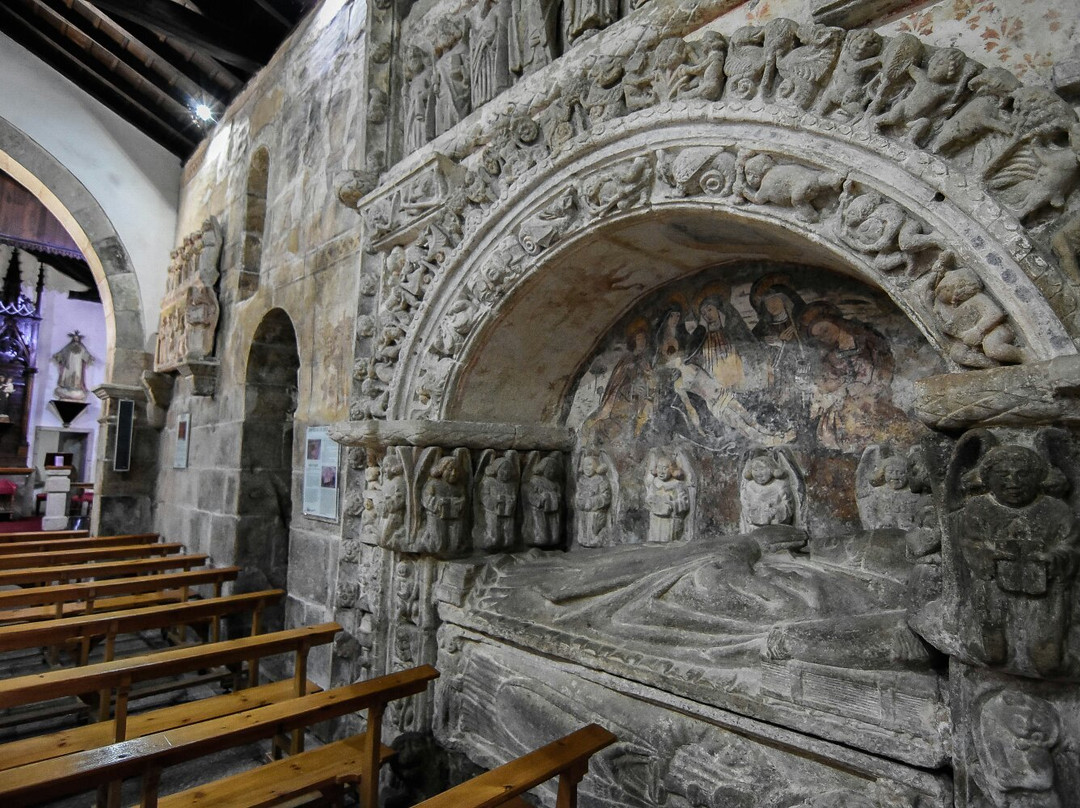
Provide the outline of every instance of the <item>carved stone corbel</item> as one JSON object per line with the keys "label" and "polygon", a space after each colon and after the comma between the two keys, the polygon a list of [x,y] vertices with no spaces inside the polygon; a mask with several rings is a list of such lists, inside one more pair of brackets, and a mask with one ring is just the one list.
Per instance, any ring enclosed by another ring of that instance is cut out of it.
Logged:
{"label": "carved stone corbel", "polygon": [[217,359],[197,360],[192,359],[179,364],[176,368],[182,377],[190,379],[192,384],[192,394],[196,396],[214,396],[216,388],[219,363]]}
{"label": "carved stone corbel", "polygon": [[166,412],[172,400],[175,381],[175,377],[169,374],[150,371],[144,371],[141,378],[143,388],[147,398],[147,418],[150,425],[154,428],[160,430],[165,426]]}

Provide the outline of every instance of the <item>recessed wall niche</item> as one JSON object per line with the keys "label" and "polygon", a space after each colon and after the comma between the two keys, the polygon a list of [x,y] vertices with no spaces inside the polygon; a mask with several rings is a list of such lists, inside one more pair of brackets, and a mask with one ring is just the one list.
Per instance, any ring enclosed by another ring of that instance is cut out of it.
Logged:
{"label": "recessed wall niche", "polygon": [[613,327],[584,365],[567,403],[566,423],[578,432],[582,454],[607,458],[620,482],[620,498],[612,543],[638,543],[648,539],[648,489],[659,453],[672,461],[674,473],[694,476],[696,535],[736,533],[746,518],[740,510],[740,490],[748,481],[748,461],[762,455],[787,466],[805,482],[805,509],[801,525],[814,536],[859,528],[855,478],[861,455],[868,446],[883,445],[896,452],[909,452],[928,432],[911,416],[914,380],[944,370],[944,362],[907,317],[883,293],[853,279],[816,267],[764,262],[745,262],[708,270],[666,286],[640,301]]}
{"label": "recessed wall niche", "polygon": [[239,298],[243,300],[252,296],[257,290],[259,286],[267,208],[267,194],[270,163],[269,151],[264,147],[260,147],[252,156],[248,174],[245,209],[241,269],[239,280]]}

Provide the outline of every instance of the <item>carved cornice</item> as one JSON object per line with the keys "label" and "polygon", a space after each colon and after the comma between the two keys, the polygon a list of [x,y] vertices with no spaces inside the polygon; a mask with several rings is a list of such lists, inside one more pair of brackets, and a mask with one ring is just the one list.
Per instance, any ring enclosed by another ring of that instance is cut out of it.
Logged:
{"label": "carved cornice", "polygon": [[513,424],[449,421],[409,420],[391,420],[377,421],[369,420],[338,423],[330,427],[330,437],[341,445],[371,448],[384,448],[388,446],[436,446],[445,448],[460,447],[472,449],[569,451],[574,446],[574,434],[569,428],[534,424]]}

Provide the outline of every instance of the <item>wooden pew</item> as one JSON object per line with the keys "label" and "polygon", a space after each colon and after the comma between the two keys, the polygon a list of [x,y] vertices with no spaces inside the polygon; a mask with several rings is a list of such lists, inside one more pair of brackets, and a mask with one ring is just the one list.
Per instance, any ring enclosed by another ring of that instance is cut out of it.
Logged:
{"label": "wooden pew", "polygon": [[103,579],[113,577],[128,577],[149,573],[164,572],[170,570],[189,570],[195,567],[204,565],[208,559],[208,555],[199,554],[195,555],[176,555],[156,558],[74,565],[48,566],[38,566],[24,569],[0,571],[0,586],[16,585],[21,586]]}
{"label": "wooden pew", "polygon": [[30,540],[15,542],[0,543],[0,555],[8,555],[22,553],[50,552],[62,550],[94,549],[92,548],[155,543],[160,540],[160,535],[155,533],[137,534]]}
{"label": "wooden pew", "polygon": [[56,619],[35,623],[0,626],[0,653],[29,648],[55,646],[77,640],[82,642],[78,665],[86,665],[91,640],[105,638],[105,662],[113,659],[116,637],[121,634],[205,622],[211,623],[210,637],[215,642],[219,636],[219,621],[224,616],[249,611],[253,613],[253,634],[258,633],[260,613],[266,605],[284,596],[284,590],[267,590],[256,592],[114,612],[103,612],[87,615]]}
{"label": "wooden pew", "polygon": [[577,785],[587,772],[589,757],[618,740],[616,736],[596,724],[591,724],[537,750],[420,803],[413,808],[495,808],[499,806],[528,806],[519,798],[521,794],[556,776],[559,780],[556,808],[577,808]]}
{"label": "wooden pew", "polygon": [[167,593],[179,593],[178,601],[187,601],[191,587],[213,585],[214,598],[222,596],[223,583],[237,579],[240,567],[233,566],[163,574],[55,585],[5,591],[0,591],[0,624],[31,621],[137,607],[138,603],[130,599],[144,594]]}
{"label": "wooden pew", "polygon": [[186,548],[181,543],[152,543],[69,550],[46,551],[5,555],[0,554],[0,570],[8,571],[37,567],[92,563],[125,559],[134,559],[155,557],[180,553]]}
{"label": "wooden pew", "polygon": [[[332,642],[340,627],[336,622],[198,646],[174,649],[71,669],[59,670],[0,681],[0,708],[12,708],[64,697],[95,694],[99,695],[98,723],[0,744],[0,771],[218,717],[307,694],[311,685],[306,680],[308,650]],[[165,708],[128,717],[128,700],[138,697],[136,685],[158,679],[178,676],[205,669],[236,666],[248,662],[248,690]],[[258,660],[287,652],[294,655],[294,679],[258,686]],[[115,710],[109,713],[115,693]]]}
{"label": "wooden pew", "polygon": [[[12,806],[28,806],[97,788],[103,783],[142,776],[142,807],[156,808],[161,771],[170,766],[238,746],[275,737],[282,733],[301,730],[314,724],[362,710],[368,710],[367,727],[359,754],[349,754],[350,760],[360,759],[361,770],[357,775],[363,808],[377,808],[377,768],[386,753],[381,744],[382,716],[386,702],[420,693],[439,673],[429,665],[235,714],[45,761],[9,769],[0,780],[0,800]],[[274,767],[282,790],[292,789],[291,768]],[[252,782],[259,789],[267,789],[272,783],[263,768]],[[110,806],[118,803],[118,791],[111,790]],[[296,761],[296,756],[281,763]]]}
{"label": "wooden pew", "polygon": [[0,543],[9,542],[17,542],[33,540],[65,539],[69,538],[86,537],[90,535],[88,530],[81,530],[41,531],[25,531],[0,534]]}

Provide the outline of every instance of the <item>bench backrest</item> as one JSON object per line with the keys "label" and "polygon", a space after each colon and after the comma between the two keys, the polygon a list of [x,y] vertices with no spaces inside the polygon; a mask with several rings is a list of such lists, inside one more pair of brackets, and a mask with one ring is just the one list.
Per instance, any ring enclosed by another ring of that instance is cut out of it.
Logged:
{"label": "bench backrest", "polygon": [[52,552],[62,550],[74,550],[116,546],[125,546],[154,543],[161,537],[155,533],[140,534],[29,540],[24,541],[0,543],[0,555],[7,555],[23,553]]}
{"label": "bench backrest", "polygon": [[161,769],[237,746],[258,741],[362,710],[368,710],[368,729],[371,764],[364,780],[365,785],[378,785],[375,770],[380,753],[381,719],[384,705],[389,701],[422,692],[430,681],[440,674],[429,665],[310,695],[256,709],[115,744],[9,770],[0,779],[0,799],[23,805],[27,799],[40,802],[96,788],[103,783],[144,775],[143,806],[156,806],[156,780]]}
{"label": "bench backrest", "polygon": [[69,550],[44,551],[4,555],[0,553],[0,570],[16,570],[37,567],[66,565],[124,559],[134,559],[177,554],[186,549],[182,543],[152,543]]}
{"label": "bench backrest", "polygon": [[0,680],[0,709],[29,704],[49,699],[80,695],[137,683],[245,661],[329,643],[342,628],[336,623],[327,623],[220,642],[177,648],[71,669],[62,669]]}
{"label": "bench backrest", "polygon": [[556,808],[575,808],[577,785],[587,771],[589,757],[618,740],[614,734],[596,724],[591,724],[556,741],[418,804],[415,808],[495,808],[514,799],[538,785],[556,776],[560,777]]}
{"label": "bench backrest", "polygon": [[285,594],[283,590],[266,590],[256,592],[114,612],[108,612],[57,619],[37,623],[0,626],[0,652],[42,646],[57,645],[70,640],[99,637],[114,637],[119,634],[164,628],[210,620],[224,616],[263,608],[267,604],[278,600]]}
{"label": "bench backrest", "polygon": [[203,553],[194,555],[177,555],[155,558],[102,562],[86,564],[52,566],[37,566],[23,569],[0,571],[0,585],[25,585],[86,580],[135,575],[181,569],[188,569],[204,565],[209,557]]}
{"label": "bench backrest", "polygon": [[82,600],[90,604],[100,598],[121,595],[131,595],[179,589],[210,584],[217,585],[237,579],[240,567],[228,567],[201,569],[183,572],[45,586],[27,589],[0,591],[0,619],[3,619],[2,610],[33,606],[43,606]]}
{"label": "bench backrest", "polygon": [[68,538],[83,537],[89,537],[89,530],[82,530],[44,531],[25,531],[2,534],[0,534],[0,543],[9,542],[17,542],[31,540],[42,540]]}

